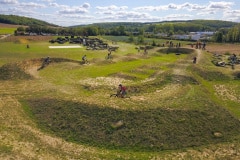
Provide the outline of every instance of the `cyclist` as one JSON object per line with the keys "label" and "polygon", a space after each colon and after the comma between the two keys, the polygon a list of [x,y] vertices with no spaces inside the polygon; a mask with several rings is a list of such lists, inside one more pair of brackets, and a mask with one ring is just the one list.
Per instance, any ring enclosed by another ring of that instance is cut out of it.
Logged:
{"label": "cyclist", "polygon": [[87,56],[85,54],[82,58],[82,60],[84,64],[87,63]]}
{"label": "cyclist", "polygon": [[122,84],[119,84],[119,91],[121,98],[125,98],[123,97],[127,94],[126,90],[126,86],[125,88]]}
{"label": "cyclist", "polygon": [[195,64],[197,60],[197,57],[194,57],[193,60],[194,65]]}
{"label": "cyclist", "polygon": [[112,59],[112,54],[110,48],[109,51],[106,57],[106,59]]}
{"label": "cyclist", "polygon": [[45,64],[49,64],[50,62],[50,57],[49,56],[45,58],[44,61]]}

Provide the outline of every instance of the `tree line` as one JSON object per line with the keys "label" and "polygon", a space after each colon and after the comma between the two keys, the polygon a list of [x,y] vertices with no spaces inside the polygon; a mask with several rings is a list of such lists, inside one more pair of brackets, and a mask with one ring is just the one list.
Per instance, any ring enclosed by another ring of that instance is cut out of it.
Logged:
{"label": "tree line", "polygon": [[233,43],[236,42],[240,42],[240,24],[235,22],[215,20],[201,20],[179,21],[168,21],[148,23],[131,22],[97,23],[86,25],[75,26],[67,27],[62,27],[39,20],[36,19],[12,15],[0,15],[0,23],[23,25],[23,27],[18,27],[15,33],[18,34],[30,33],[43,34],[61,35],[92,36],[104,35],[119,36],[129,36],[131,40],[132,36],[137,36],[140,40],[144,37],[155,37],[156,34],[160,33],[165,34],[168,38],[175,34],[181,34],[179,35],[188,34],[191,32],[206,31],[212,31],[216,34],[212,37],[211,41],[220,42],[229,42]]}
{"label": "tree line", "polygon": [[217,42],[226,42],[233,43],[240,42],[240,24],[239,24],[235,26],[230,28],[225,29],[221,29],[216,32],[214,36],[214,40]]}
{"label": "tree line", "polygon": [[216,28],[208,26],[205,26],[193,23],[178,23],[168,22],[170,23],[158,24],[141,25],[136,26],[136,25],[131,26],[117,25],[111,28],[103,28],[99,26],[95,25],[82,26],[74,27],[54,27],[42,26],[32,25],[28,27],[18,27],[15,33],[35,33],[39,35],[44,34],[49,34],[63,36],[68,36],[72,35],[79,36],[96,36],[100,35],[121,36],[130,36],[129,40],[133,39],[133,37],[138,37],[138,39],[143,39],[144,37],[151,38],[156,38],[157,33],[165,33],[166,37],[170,37],[175,34],[181,34],[179,35],[188,34],[191,32],[206,31],[211,31],[215,32],[214,36],[212,37],[211,41],[218,42],[228,42],[232,43],[236,42],[240,42],[240,24],[236,24],[229,27],[223,28]]}

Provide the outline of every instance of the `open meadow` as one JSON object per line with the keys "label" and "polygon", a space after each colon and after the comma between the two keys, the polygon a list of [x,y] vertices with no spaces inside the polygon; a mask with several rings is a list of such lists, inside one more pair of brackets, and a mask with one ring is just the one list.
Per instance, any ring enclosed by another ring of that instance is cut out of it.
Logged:
{"label": "open meadow", "polygon": [[[182,42],[181,48],[155,47],[147,50],[147,55],[143,50],[137,51],[140,46],[112,39],[116,43],[112,44],[111,37],[98,37],[108,44],[120,47],[112,53],[112,59],[106,60],[107,50],[87,50],[85,46],[77,44],[52,44],[48,42],[54,37],[42,36],[10,36],[0,41],[0,159],[81,159],[85,160],[104,159],[154,160],[167,159],[177,160],[196,159],[208,160],[215,159],[227,159],[236,160],[240,158],[240,64],[236,64],[233,70],[231,65],[220,67],[213,64],[212,60],[216,59],[215,54],[219,54],[219,61],[226,61],[231,54],[235,53],[240,59],[239,44],[207,44],[206,50],[191,48],[188,42]],[[115,94],[120,83],[127,87],[127,98],[110,97],[111,94]],[[47,66],[41,68],[44,58],[49,56],[51,61]],[[81,46],[77,48],[49,48],[49,46],[77,46]],[[82,64],[81,57],[86,54],[89,64]],[[197,57],[197,64],[192,63],[194,57]],[[165,40],[156,40],[157,43],[163,43]]]}

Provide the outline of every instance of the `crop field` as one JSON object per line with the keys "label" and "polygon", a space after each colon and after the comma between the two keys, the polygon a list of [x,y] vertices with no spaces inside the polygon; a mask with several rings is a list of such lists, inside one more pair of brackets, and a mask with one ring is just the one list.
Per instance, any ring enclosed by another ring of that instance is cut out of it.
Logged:
{"label": "crop field", "polygon": [[[147,50],[147,54],[142,50],[138,51],[138,45],[123,42],[123,37],[98,37],[110,45],[119,46],[117,50],[112,52],[112,59],[106,60],[107,50],[89,50],[84,46],[75,49],[76,44],[50,44],[49,40],[55,37],[39,36],[11,36],[0,40],[0,159],[92,159],[105,159],[154,160],[169,159],[173,160],[200,159],[206,160],[213,159],[240,159],[240,64],[236,64],[233,69],[229,64],[223,67],[216,66],[211,61],[215,59],[216,53],[220,55],[219,61],[227,61],[230,55],[235,53],[239,59],[238,44],[212,44],[207,44],[206,50],[191,48],[188,42],[182,42],[181,48],[153,47]],[[126,86],[128,98],[109,97],[112,94],[116,94],[119,84]],[[47,66],[42,66],[44,59],[49,56],[51,61]],[[83,64],[81,60],[83,55],[87,55],[88,64]],[[197,64],[192,63],[193,57],[197,57]],[[163,43],[163,40],[156,40],[157,43]],[[57,46],[54,49],[48,46]]]}

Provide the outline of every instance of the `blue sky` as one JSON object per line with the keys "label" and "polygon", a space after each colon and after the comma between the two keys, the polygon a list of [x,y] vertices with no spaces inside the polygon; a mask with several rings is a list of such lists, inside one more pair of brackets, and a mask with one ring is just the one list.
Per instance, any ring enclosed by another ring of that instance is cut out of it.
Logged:
{"label": "blue sky", "polygon": [[221,1],[217,0],[213,1],[201,0],[177,0],[173,1],[169,0],[0,0],[0,14],[11,15],[16,15],[34,18],[46,21],[47,22],[62,26],[69,26],[102,22],[155,22],[175,20],[184,20],[203,19],[222,20],[240,22],[240,0]]}

